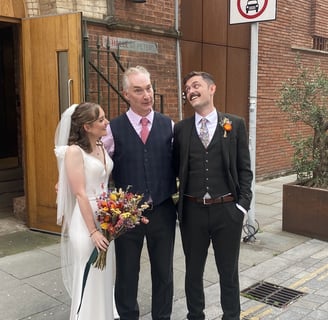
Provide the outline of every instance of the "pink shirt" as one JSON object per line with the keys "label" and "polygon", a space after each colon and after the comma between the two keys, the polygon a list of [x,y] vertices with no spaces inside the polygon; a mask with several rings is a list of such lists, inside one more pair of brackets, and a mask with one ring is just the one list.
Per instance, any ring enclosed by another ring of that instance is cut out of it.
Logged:
{"label": "pink shirt", "polygon": [[[111,157],[114,154],[115,146],[113,137],[110,126],[109,124],[107,127],[107,135],[102,138],[102,141],[106,150]],[[135,130],[140,137],[141,127],[142,129],[141,120],[142,117],[134,112],[130,107],[126,114],[131,124]],[[149,120],[148,123],[148,128],[150,132],[152,125],[154,116],[154,112],[153,110],[145,117]]]}

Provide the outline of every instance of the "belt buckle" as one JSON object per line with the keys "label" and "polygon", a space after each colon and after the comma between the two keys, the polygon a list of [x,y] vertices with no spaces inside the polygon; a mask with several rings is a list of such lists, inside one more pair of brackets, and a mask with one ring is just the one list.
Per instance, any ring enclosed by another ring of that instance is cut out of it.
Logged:
{"label": "belt buckle", "polygon": [[210,200],[206,198],[203,198],[203,205],[210,205],[211,203],[210,202],[206,202],[206,200]]}

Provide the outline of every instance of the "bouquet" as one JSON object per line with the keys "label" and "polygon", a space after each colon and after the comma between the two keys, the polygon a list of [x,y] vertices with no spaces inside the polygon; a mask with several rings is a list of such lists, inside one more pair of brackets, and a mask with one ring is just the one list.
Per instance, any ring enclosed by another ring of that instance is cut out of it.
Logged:
{"label": "bouquet", "polygon": [[[104,192],[96,199],[98,208],[96,212],[97,219],[100,223],[100,228],[105,237],[110,241],[118,237],[141,223],[147,224],[149,222],[146,217],[142,216],[142,212],[150,206],[147,203],[139,204],[143,197],[143,195],[134,194],[128,191],[129,186],[125,192],[120,188],[119,190],[115,189],[110,192]],[[102,270],[106,265],[106,251],[97,251],[97,257],[93,264],[96,267]]]}

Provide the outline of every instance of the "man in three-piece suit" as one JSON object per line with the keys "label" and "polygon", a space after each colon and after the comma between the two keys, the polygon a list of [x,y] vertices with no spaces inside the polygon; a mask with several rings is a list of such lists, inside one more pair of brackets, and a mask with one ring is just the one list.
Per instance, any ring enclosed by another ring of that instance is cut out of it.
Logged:
{"label": "man in three-piece suit", "polygon": [[153,110],[154,100],[154,92],[148,70],[141,66],[129,67],[124,73],[122,81],[124,95],[130,106],[127,112],[111,120],[107,130],[108,134],[103,140],[104,145],[114,162],[112,176],[116,187],[124,190],[131,184],[130,191],[144,195],[144,200],[149,202],[150,207],[142,214],[149,219],[149,224],[142,224],[126,233],[115,239],[116,267],[115,297],[117,309],[121,320],[138,320],[140,316],[139,305],[137,301],[141,253],[146,241],[150,264],[150,278],[152,283],[151,316],[153,320],[169,320],[171,317],[173,297],[173,259],[176,223],[176,209],[172,197],[176,190],[176,180],[173,170],[172,151],[173,121],[166,116]]}
{"label": "man in three-piece suit", "polygon": [[185,98],[195,110],[195,115],[176,124],[174,130],[173,150],[176,172],[179,179],[179,189],[178,216],[179,220],[186,267],[185,287],[188,311],[187,318],[191,320],[201,320],[205,318],[204,310],[205,304],[203,282],[203,275],[210,242],[212,242],[217,269],[220,277],[222,320],[240,320],[240,298],[238,264],[241,236],[244,217],[250,206],[252,195],[251,187],[253,176],[250,166],[250,158],[247,133],[244,120],[237,116],[218,112],[214,106],[213,99],[217,87],[212,76],[205,72],[197,72],[193,71],[186,76],[183,81]]}

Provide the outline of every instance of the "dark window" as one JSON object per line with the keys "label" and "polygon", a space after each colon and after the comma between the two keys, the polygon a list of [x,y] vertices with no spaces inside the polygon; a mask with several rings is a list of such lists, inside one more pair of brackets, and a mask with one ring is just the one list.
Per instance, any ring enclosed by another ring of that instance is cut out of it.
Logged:
{"label": "dark window", "polygon": [[323,51],[328,51],[328,39],[323,37],[313,36],[313,49]]}

